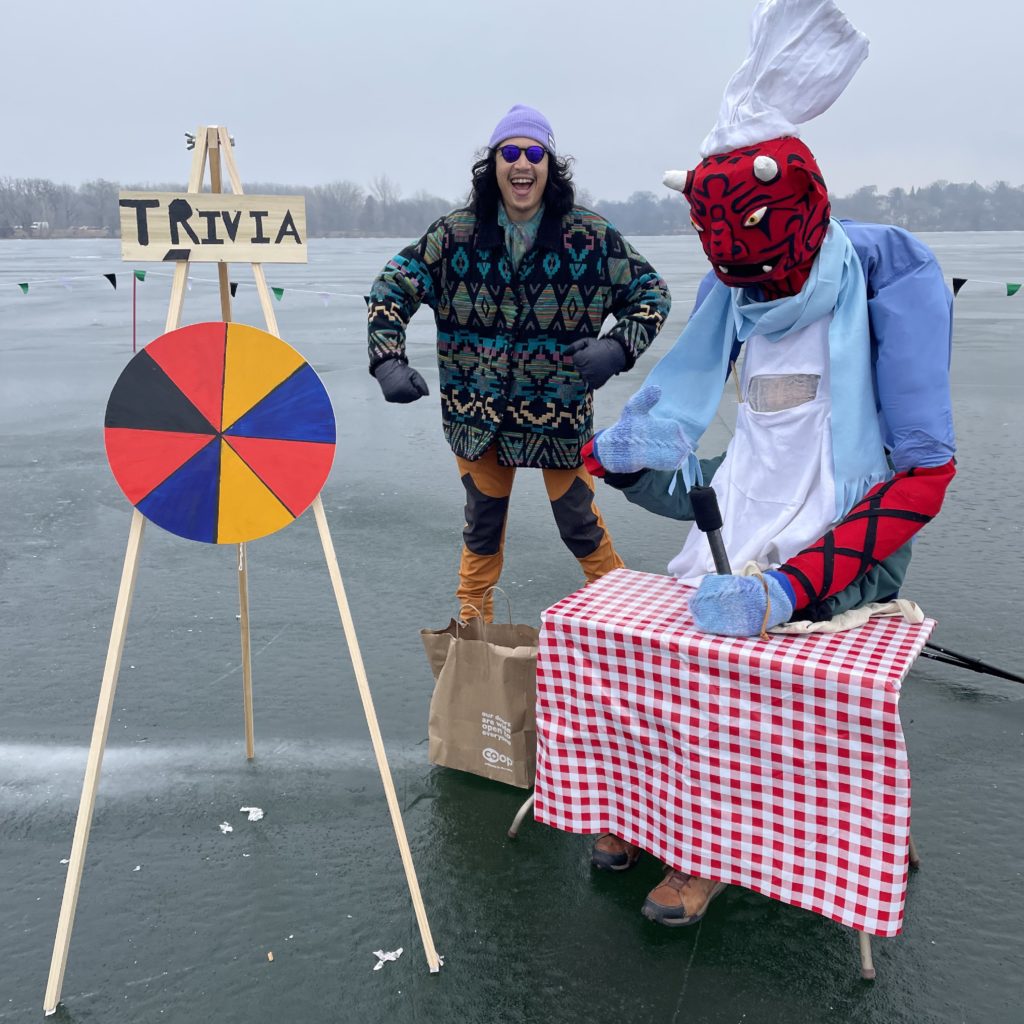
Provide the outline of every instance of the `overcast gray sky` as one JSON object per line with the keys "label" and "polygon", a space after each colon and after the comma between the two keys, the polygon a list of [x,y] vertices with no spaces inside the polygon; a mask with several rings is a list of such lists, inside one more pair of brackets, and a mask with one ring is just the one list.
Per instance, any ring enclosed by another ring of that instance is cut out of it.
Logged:
{"label": "overcast gray sky", "polygon": [[[171,3],[50,0],[8,7],[1,75],[3,102],[0,176],[43,177],[75,185],[96,177],[135,183],[186,179],[189,163],[182,134],[200,124],[226,124],[237,139],[236,156],[243,179],[311,185],[345,178],[363,185],[385,173],[408,195],[421,189],[453,199],[465,192],[471,160],[507,107],[521,101],[547,113],[561,151],[576,156],[576,181],[596,198],[623,199],[639,189],[662,194],[663,170],[694,165],[697,146],[714,120],[724,85],[745,54],[752,0],[662,0],[658,3],[602,0],[391,0],[387,2],[176,0]],[[871,41],[871,54],[837,104],[803,131],[833,191],[842,195],[864,184],[912,186],[938,181],[1022,182],[1021,7],[1007,0],[848,0],[840,5]]]}

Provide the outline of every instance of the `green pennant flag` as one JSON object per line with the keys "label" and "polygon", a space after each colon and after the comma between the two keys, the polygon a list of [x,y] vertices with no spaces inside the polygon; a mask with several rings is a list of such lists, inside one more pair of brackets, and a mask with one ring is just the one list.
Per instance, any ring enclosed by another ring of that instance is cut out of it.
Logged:
{"label": "green pennant flag", "polygon": [[[274,295],[276,300],[280,301],[283,297],[284,291],[283,287],[272,287],[271,289]],[[1016,287],[1020,287],[1019,285]]]}
{"label": "green pennant flag", "polygon": [[26,282],[22,283],[18,283],[18,287],[22,290],[23,294],[28,294],[29,290],[29,283]]}
{"label": "green pennant flag", "polygon": [[146,276],[146,271],[135,269],[134,272],[134,277],[139,281],[144,281]]}
{"label": "green pennant flag", "polygon": [[1021,289],[1022,285],[1021,283],[1007,283],[1006,286],[1007,292],[1007,296],[1009,297],[1014,295]]}

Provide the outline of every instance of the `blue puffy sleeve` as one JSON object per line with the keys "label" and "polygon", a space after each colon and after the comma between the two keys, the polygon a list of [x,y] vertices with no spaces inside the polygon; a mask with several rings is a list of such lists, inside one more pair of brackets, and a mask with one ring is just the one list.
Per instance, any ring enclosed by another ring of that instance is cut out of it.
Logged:
{"label": "blue puffy sleeve", "polygon": [[843,225],[863,264],[868,293],[868,305],[877,400],[883,435],[897,471],[945,465],[956,453],[949,377],[952,331],[952,297],[933,252],[923,243],[899,227],[843,221]]}

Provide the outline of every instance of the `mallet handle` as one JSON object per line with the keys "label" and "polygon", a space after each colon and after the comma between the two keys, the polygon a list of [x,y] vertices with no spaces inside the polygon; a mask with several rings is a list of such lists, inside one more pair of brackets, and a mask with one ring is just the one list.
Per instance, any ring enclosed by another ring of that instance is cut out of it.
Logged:
{"label": "mallet handle", "polygon": [[715,492],[711,486],[694,485],[690,490],[689,494],[694,512],[694,516],[697,527],[707,535],[717,573],[721,575],[731,575],[731,569],[720,533],[723,523]]}

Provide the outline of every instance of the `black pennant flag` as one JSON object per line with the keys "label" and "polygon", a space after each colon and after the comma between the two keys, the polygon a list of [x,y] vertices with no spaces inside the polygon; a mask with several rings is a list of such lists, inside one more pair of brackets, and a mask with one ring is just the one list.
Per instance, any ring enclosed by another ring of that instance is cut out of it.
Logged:
{"label": "black pennant flag", "polygon": [[238,283],[233,281],[229,285],[231,298],[234,298],[236,294],[238,285]]}
{"label": "black pennant flag", "polygon": [[108,280],[112,287],[116,290],[117,286],[117,278],[115,273],[107,273],[102,275]]}
{"label": "black pennant flag", "polygon": [[961,289],[967,281],[968,279],[964,278],[954,277],[952,279],[952,289],[955,298]]}

